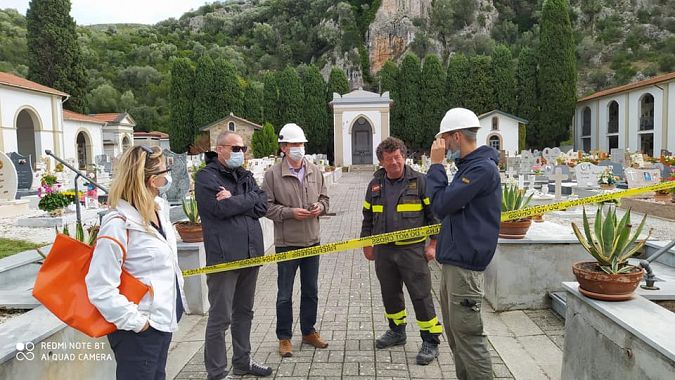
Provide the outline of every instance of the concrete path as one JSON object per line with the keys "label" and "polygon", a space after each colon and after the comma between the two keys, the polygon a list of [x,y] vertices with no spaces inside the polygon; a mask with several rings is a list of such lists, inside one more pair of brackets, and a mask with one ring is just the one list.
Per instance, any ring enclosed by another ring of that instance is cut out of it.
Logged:
{"label": "concrete path", "polygon": [[[387,329],[379,287],[373,264],[367,261],[359,251],[349,251],[322,256],[320,273],[319,314],[317,328],[330,345],[327,349],[319,350],[300,343],[301,337],[297,320],[294,327],[294,356],[290,358],[279,358],[275,327],[276,265],[268,265],[261,269],[256,290],[255,313],[251,337],[252,355],[256,360],[272,366],[274,370],[273,378],[322,379],[352,378],[403,379],[411,378],[428,379],[456,378],[453,357],[443,336],[439,359],[424,367],[416,365],[415,359],[421,340],[414,322],[408,326],[408,343],[404,346],[382,350],[375,349],[373,340]],[[550,310],[498,313],[484,307],[484,322],[493,348],[492,353],[495,378],[540,379],[556,379],[561,377],[563,323]],[[330,189],[332,216],[321,218],[322,243],[357,238],[361,225],[361,208],[366,186],[372,175],[366,173],[348,173]],[[167,369],[168,378],[185,379],[207,379],[203,361],[203,342],[207,316],[187,316],[181,322],[179,332],[175,334],[171,347]],[[441,269],[434,261],[431,265],[435,304],[440,319],[440,306],[438,296]],[[294,314],[297,319],[299,304],[299,281],[297,277],[294,292]],[[414,320],[414,311],[406,292],[407,308],[410,322]],[[231,344],[228,333],[228,352],[231,360]]]}

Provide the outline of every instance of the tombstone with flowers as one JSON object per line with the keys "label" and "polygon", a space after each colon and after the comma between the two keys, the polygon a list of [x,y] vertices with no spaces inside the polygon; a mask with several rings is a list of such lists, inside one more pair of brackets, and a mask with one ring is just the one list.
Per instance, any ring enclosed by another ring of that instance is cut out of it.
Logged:
{"label": "tombstone with flowers", "polygon": [[41,184],[38,188],[38,196],[40,200],[38,204],[38,208],[49,213],[49,215],[54,217],[63,215],[67,206],[71,203],[71,199],[62,191],[62,185],[57,180],[56,176],[49,173],[47,173],[41,177]]}
{"label": "tombstone with flowers", "polygon": [[613,174],[610,168],[604,170],[598,178],[598,183],[602,189],[613,189],[617,183],[617,179]]}

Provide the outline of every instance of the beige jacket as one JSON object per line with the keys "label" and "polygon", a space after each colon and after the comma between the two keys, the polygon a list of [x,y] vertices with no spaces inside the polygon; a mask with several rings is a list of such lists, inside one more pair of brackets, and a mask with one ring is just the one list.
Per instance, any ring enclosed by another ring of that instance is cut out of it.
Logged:
{"label": "beige jacket", "polygon": [[283,159],[281,163],[276,164],[265,173],[262,189],[267,193],[268,207],[266,217],[274,221],[275,247],[287,247],[292,246],[305,247],[320,243],[319,218],[306,219],[301,221],[293,218],[292,208],[302,208],[307,209],[314,203],[319,202],[324,206],[323,214],[325,215],[329,208],[329,198],[322,173],[316,165],[304,159],[305,171],[304,181],[302,184],[290,171],[287,159]]}

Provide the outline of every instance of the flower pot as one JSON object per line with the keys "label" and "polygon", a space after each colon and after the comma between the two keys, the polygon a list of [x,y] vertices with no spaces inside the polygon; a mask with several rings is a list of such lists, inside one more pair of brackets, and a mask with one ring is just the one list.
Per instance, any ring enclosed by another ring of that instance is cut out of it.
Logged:
{"label": "flower pot", "polygon": [[611,190],[615,188],[615,186],[614,185],[606,184],[600,184],[600,188],[604,190]]}
{"label": "flower pot", "polygon": [[202,242],[203,240],[202,225],[194,223],[186,222],[179,222],[175,224],[175,226],[177,231],[183,242],[190,243]]}
{"label": "flower pot", "polygon": [[670,194],[668,193],[662,193],[656,192],[654,196],[654,200],[656,201],[663,202],[667,202],[672,198]]}
{"label": "flower pot", "polygon": [[579,291],[587,297],[605,301],[619,301],[631,299],[635,290],[642,279],[645,271],[641,268],[633,266],[633,269],[629,273],[621,274],[608,274],[601,269],[597,262],[593,261],[582,261],[572,265],[573,272],[579,284]]}
{"label": "flower pot", "polygon": [[513,239],[523,239],[531,225],[532,221],[530,217],[525,219],[523,219],[512,221],[503,221],[500,223],[499,236],[500,238]]}
{"label": "flower pot", "polygon": [[53,210],[48,213],[50,217],[59,217],[64,215],[65,213],[65,208],[60,208]]}

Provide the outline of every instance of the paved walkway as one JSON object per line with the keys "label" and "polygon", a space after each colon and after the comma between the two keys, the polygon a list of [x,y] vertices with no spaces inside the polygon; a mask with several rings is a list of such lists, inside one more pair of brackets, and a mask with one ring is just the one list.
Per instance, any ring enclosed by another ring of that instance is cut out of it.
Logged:
{"label": "paved walkway", "polygon": [[[391,379],[421,378],[426,379],[456,378],[453,358],[444,336],[441,342],[439,359],[426,366],[416,366],[415,359],[421,340],[414,321],[408,327],[408,343],[404,346],[381,350],[374,349],[374,339],[388,329],[373,263],[367,262],[359,250],[321,256],[321,260],[318,321],[316,327],[329,343],[329,347],[321,350],[300,343],[301,337],[297,320],[294,327],[294,357],[282,359],[278,354],[275,330],[276,265],[268,265],[261,269],[256,290],[255,309],[251,338],[253,358],[274,368],[274,378],[321,379],[354,378]],[[491,343],[495,378],[535,379],[559,378],[562,362],[563,322],[549,310],[496,313],[484,307],[484,321]],[[330,189],[332,216],[321,218],[322,242],[342,241],[356,237],[360,231],[362,201],[370,173],[348,173]],[[181,379],[206,379],[206,374],[203,362],[203,342],[207,316],[188,316],[181,321],[180,331],[174,336],[167,367],[167,377]],[[434,300],[440,319],[440,305],[438,297],[440,267],[434,261],[431,266],[433,280]],[[299,306],[299,280],[296,276],[294,303],[296,319]],[[406,293],[407,309],[415,313]],[[228,353],[231,359],[231,345],[228,334]],[[414,316],[410,315],[408,320],[415,321]]]}

